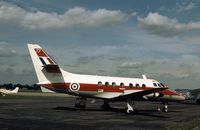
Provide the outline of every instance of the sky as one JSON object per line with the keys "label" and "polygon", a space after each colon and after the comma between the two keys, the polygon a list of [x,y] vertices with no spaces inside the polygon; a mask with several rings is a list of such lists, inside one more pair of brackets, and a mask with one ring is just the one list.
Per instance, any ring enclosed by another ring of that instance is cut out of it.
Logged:
{"label": "sky", "polygon": [[63,69],[73,73],[88,74],[122,77],[136,77],[140,78],[142,74],[146,74],[148,78],[155,79],[166,84],[169,87],[173,89],[182,88],[194,89],[199,88],[200,78],[200,2],[197,0],[121,0],[42,0],[0,0],[0,84],[9,83],[33,84],[38,82],[27,47],[27,43],[38,43],[52,56]]}

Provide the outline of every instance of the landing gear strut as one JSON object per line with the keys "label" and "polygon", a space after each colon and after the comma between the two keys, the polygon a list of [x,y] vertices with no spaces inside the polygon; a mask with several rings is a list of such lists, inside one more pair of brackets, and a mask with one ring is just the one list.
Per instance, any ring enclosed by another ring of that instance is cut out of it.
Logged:
{"label": "landing gear strut", "polygon": [[76,97],[75,104],[75,108],[84,109],[85,109],[86,105],[87,99],[83,97],[78,97],[77,99]]}
{"label": "landing gear strut", "polygon": [[109,101],[104,100],[104,102],[102,106],[103,109],[105,110],[109,110],[111,107],[108,102]]}
{"label": "landing gear strut", "polygon": [[160,105],[157,107],[158,112],[163,111],[164,112],[168,112],[168,103],[163,101],[162,101],[161,105],[162,104],[161,108]]}
{"label": "landing gear strut", "polygon": [[164,111],[162,112],[168,112],[168,103],[166,102],[161,103],[163,104],[162,110]]}
{"label": "landing gear strut", "polygon": [[127,99],[127,106],[126,113],[129,114],[133,113],[134,111],[134,101],[130,99]]}

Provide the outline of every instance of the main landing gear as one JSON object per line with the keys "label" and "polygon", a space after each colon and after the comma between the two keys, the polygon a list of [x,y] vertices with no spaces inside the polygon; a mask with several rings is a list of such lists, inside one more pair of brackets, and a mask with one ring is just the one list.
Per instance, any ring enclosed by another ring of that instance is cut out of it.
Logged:
{"label": "main landing gear", "polygon": [[127,99],[127,105],[126,114],[130,114],[134,112],[134,101],[130,99]]}
{"label": "main landing gear", "polygon": [[108,101],[104,100],[104,102],[102,106],[103,110],[110,110],[111,106],[109,105]]}
{"label": "main landing gear", "polygon": [[[128,114],[132,114],[134,111],[134,101],[130,99],[127,99],[127,105],[125,113]],[[104,102],[102,106],[103,110],[111,110],[111,106],[109,105],[108,101],[104,100]]]}
{"label": "main landing gear", "polygon": [[161,104],[162,106],[159,105],[157,108],[158,111],[161,112],[159,111],[168,112],[168,103],[163,101],[162,102]]}
{"label": "main landing gear", "polygon": [[75,108],[84,109],[85,109],[86,105],[87,99],[83,97],[78,97],[77,99],[76,97],[75,104]]}

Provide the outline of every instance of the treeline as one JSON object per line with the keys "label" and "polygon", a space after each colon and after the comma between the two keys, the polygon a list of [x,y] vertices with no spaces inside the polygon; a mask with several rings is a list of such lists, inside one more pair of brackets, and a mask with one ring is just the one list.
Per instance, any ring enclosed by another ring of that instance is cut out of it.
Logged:
{"label": "treeline", "polygon": [[0,84],[0,88],[13,89],[17,87],[19,87],[21,89],[34,90],[40,90],[40,86],[36,84],[29,85],[27,84],[16,84],[10,83],[6,83],[4,84]]}
{"label": "treeline", "polygon": [[199,93],[200,95],[200,88],[196,89],[177,89],[174,91],[183,92],[190,92],[192,94],[190,95],[197,96]]}

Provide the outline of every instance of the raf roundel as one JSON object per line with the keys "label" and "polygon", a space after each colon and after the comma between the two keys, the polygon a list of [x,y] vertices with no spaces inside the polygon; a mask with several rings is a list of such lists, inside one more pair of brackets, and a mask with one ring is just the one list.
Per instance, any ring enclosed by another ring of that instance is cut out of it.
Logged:
{"label": "raf roundel", "polygon": [[78,91],[80,89],[80,85],[77,83],[71,83],[70,86],[70,90],[73,91]]}

